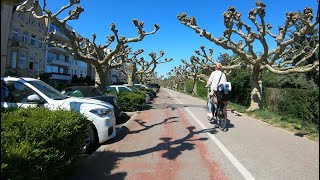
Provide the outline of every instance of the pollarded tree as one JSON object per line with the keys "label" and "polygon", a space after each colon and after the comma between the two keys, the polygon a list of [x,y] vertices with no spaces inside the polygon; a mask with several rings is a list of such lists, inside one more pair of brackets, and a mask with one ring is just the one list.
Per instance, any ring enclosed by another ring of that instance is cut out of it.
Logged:
{"label": "pollarded tree", "polygon": [[139,81],[145,85],[148,85],[146,84],[150,82],[157,83],[158,83],[159,79],[161,79],[161,77],[158,77],[158,73],[156,72],[149,72],[151,73],[143,74],[139,74],[138,77]]}
{"label": "pollarded tree", "polygon": [[172,80],[173,85],[172,85],[175,89],[179,89],[179,87],[182,83],[183,87],[183,91],[186,92],[186,82],[188,78],[188,74],[186,70],[186,66],[179,65],[178,67],[174,67],[168,74],[168,75]]}
{"label": "pollarded tree", "polygon": [[[124,48],[118,53],[116,57],[120,57],[125,64],[126,62],[126,65],[119,67],[118,70],[119,70],[127,77],[127,81],[130,86],[133,86],[133,80],[138,77],[140,77],[140,81],[144,82],[145,85],[146,83],[146,76],[150,74],[150,75],[153,74],[157,66],[157,64],[164,63],[172,61],[172,57],[171,59],[164,58],[166,59],[163,61],[159,60],[164,56],[164,51],[160,51],[160,54],[157,58],[157,54],[153,52],[152,52],[148,55],[152,58],[151,59],[150,61],[146,61],[143,57],[137,58],[137,56],[144,52],[140,49],[133,53],[132,52],[131,48]],[[130,57],[128,56],[133,55]]]}
{"label": "pollarded tree", "polygon": [[[144,73],[139,73],[138,76],[139,80],[145,85],[147,85],[148,82],[152,82],[156,83],[157,80],[158,82],[158,73],[156,72],[155,71],[159,63],[160,64],[161,64],[169,62],[173,60],[172,58],[168,59],[169,58],[165,58],[163,61],[159,60],[153,60],[151,62],[153,67],[149,70],[148,68],[145,72],[145,68],[148,66],[148,62],[142,60],[141,71],[144,71]],[[148,54],[154,59],[153,56],[156,56],[156,53],[151,52],[153,53]],[[160,54],[165,52],[161,51],[160,50]]]}
{"label": "pollarded tree", "polygon": [[[127,83],[131,86],[133,86],[133,82],[136,76],[138,70],[137,69],[137,65],[138,61],[137,56],[142,53],[143,53],[144,49],[140,49],[132,53],[132,49],[127,47],[126,48],[122,48],[118,54],[116,55],[117,57],[122,59],[123,63],[123,65],[118,67],[117,70],[121,72],[126,77]],[[131,55],[131,57],[128,56]]]}
{"label": "pollarded tree", "polygon": [[[230,66],[224,66],[223,69],[234,69],[246,66],[251,72],[251,98],[250,107],[246,110],[251,111],[262,108],[262,89],[261,72],[264,70],[268,70],[273,73],[277,74],[304,73],[315,69],[319,67],[319,60],[317,59],[310,60],[314,53],[319,52],[319,44],[315,44],[311,50],[306,51],[303,49],[294,49],[295,43],[301,38],[319,26],[319,14],[318,10],[315,21],[312,8],[306,7],[302,14],[297,12],[287,12],[284,26],[279,26],[277,35],[272,33],[272,25],[266,24],[265,20],[266,10],[266,4],[260,1],[256,1],[256,9],[251,9],[248,14],[248,17],[254,25],[254,29],[241,19],[242,13],[236,11],[235,7],[230,7],[227,12],[224,13],[224,20],[225,30],[222,37],[216,38],[204,29],[201,29],[197,24],[196,17],[189,17],[184,13],[180,13],[177,17],[182,24],[192,29],[201,36],[205,38],[219,46],[223,47],[225,49],[230,50],[242,59],[237,64]],[[254,51],[253,43],[254,41],[259,42],[263,48],[263,52],[259,54]],[[267,37],[273,38],[278,43],[274,49],[268,49],[270,48],[267,41]],[[295,26],[299,21],[302,22],[302,28],[298,29]],[[240,40],[236,42],[230,38],[235,36],[239,36]],[[288,36],[289,29],[294,31],[293,36]],[[298,57],[301,57],[298,62],[296,61]],[[260,22],[256,20],[260,18]]]}
{"label": "pollarded tree", "polygon": [[206,62],[209,60],[205,59],[200,60],[200,58],[195,56],[191,56],[190,59],[190,63],[183,59],[181,59],[182,63],[185,64],[186,68],[186,71],[185,71],[190,79],[192,79],[192,93],[193,95],[197,95],[197,82],[199,79],[200,71],[202,70],[203,66],[207,64]]}
{"label": "pollarded tree", "polygon": [[[35,9],[39,6],[41,7],[38,0],[34,0],[30,8],[27,4],[30,4],[31,0],[27,0],[22,4],[17,7],[18,12],[31,12],[34,18],[41,19],[45,19],[56,25],[67,38],[69,42],[64,44],[60,42],[54,38],[54,33],[48,33],[48,37],[46,38],[46,42],[51,44],[57,47],[63,48],[76,59],[83,61],[93,66],[96,72],[96,85],[103,89],[104,89],[106,85],[110,84],[109,80],[110,78],[108,77],[112,68],[116,68],[122,65],[123,63],[122,59],[115,56],[125,44],[133,42],[138,42],[143,40],[145,36],[150,35],[156,33],[160,26],[156,24],[154,26],[154,30],[150,32],[143,31],[144,23],[137,20],[133,18],[133,22],[138,31],[138,36],[133,38],[127,38],[119,36],[119,34],[115,24],[111,22],[110,28],[113,33],[114,34],[107,37],[107,41],[105,45],[100,45],[96,44],[96,34],[92,34],[92,41],[89,40],[89,38],[85,38],[80,35],[75,31],[71,32],[66,25],[68,21],[78,19],[80,15],[84,10],[81,6],[76,4],[80,4],[80,0],[70,0],[70,3],[68,5],[61,7],[61,9],[55,13],[52,13],[50,10],[46,9],[46,0],[42,0],[43,7],[42,5],[43,16],[36,13]],[[64,11],[74,6],[73,10],[70,10],[67,16],[63,19],[59,19],[58,16]],[[116,44],[114,50],[113,48],[109,54],[105,52],[114,41]]]}

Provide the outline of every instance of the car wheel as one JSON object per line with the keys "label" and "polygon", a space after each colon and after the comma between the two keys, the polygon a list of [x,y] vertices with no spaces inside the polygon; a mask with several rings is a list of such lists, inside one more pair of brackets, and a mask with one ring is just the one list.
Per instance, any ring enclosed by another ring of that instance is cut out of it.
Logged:
{"label": "car wheel", "polygon": [[83,149],[84,153],[89,154],[90,154],[94,151],[98,144],[98,142],[97,133],[95,128],[93,124],[92,123],[89,127],[87,137],[85,140],[85,145]]}

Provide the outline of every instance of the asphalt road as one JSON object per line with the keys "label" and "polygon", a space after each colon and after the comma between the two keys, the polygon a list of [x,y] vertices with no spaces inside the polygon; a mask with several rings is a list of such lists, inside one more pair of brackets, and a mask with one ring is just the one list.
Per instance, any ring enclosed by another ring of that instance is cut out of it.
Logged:
{"label": "asphalt road", "polygon": [[98,150],[81,163],[81,167],[74,172],[70,179],[170,179],[174,180],[197,179],[205,180],[210,179],[279,179],[314,180],[319,179],[319,143],[315,142],[249,117],[232,112],[228,112],[228,120],[227,131],[222,132],[207,120],[205,106],[206,101],[168,89],[162,88],[154,102],[146,109],[136,114],[119,129],[116,138],[100,146]]}

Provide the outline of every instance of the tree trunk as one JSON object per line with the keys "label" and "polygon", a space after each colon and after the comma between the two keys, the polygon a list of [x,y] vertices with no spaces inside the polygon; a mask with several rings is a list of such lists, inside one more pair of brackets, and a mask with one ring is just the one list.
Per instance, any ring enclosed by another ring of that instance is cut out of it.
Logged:
{"label": "tree trunk", "polygon": [[95,86],[99,88],[99,89],[103,91],[107,88],[105,87],[110,84],[110,80],[108,78],[109,72],[108,70],[104,70],[101,66],[97,67],[94,67],[96,72],[95,79]]}
{"label": "tree trunk", "polygon": [[192,93],[193,95],[197,95],[197,87],[196,78],[194,78],[193,81],[193,87],[192,85],[193,89],[192,87]]}
{"label": "tree trunk", "polygon": [[178,90],[178,83],[175,83],[174,88],[176,90]]}
{"label": "tree trunk", "polygon": [[133,79],[131,75],[128,75],[127,77],[127,81],[129,82],[127,82],[129,86],[133,86]]}
{"label": "tree trunk", "polygon": [[255,65],[253,68],[253,70],[251,76],[251,98],[250,107],[245,111],[252,111],[257,110],[262,108],[262,83],[260,75],[260,67],[259,65]]}

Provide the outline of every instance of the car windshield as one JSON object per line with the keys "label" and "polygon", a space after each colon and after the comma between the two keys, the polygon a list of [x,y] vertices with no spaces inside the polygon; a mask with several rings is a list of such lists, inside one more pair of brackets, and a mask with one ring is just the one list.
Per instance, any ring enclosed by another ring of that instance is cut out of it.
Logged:
{"label": "car windshield", "polygon": [[60,92],[49,85],[41,81],[31,81],[33,80],[27,82],[29,83],[44,94],[51,99],[56,100],[60,100],[68,98],[69,97],[65,95]]}

